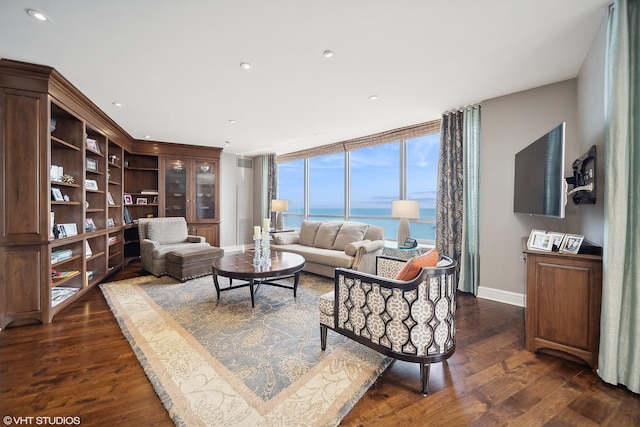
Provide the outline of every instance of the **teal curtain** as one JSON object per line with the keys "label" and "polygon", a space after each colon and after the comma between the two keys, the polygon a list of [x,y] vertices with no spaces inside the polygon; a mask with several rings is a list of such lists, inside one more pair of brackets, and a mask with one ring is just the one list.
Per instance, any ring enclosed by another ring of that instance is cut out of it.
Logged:
{"label": "teal curtain", "polygon": [[635,393],[640,393],[640,183],[640,122],[638,118],[640,111],[640,17],[638,0],[618,0],[610,6],[606,53],[605,88],[606,135],[605,140],[605,232],[603,268],[603,290],[598,374],[605,381],[612,384],[622,384]]}
{"label": "teal curtain", "polygon": [[480,213],[480,143],[481,139],[480,132],[481,115],[480,106],[464,108],[463,145],[463,207],[462,230],[462,245],[460,259],[460,275],[458,289],[477,295],[480,275],[479,233]]}
{"label": "teal curtain", "polygon": [[480,151],[480,106],[473,106],[442,114],[441,137],[436,205],[436,248],[442,254],[450,256],[458,262],[458,289],[476,295],[479,281],[479,185]]}

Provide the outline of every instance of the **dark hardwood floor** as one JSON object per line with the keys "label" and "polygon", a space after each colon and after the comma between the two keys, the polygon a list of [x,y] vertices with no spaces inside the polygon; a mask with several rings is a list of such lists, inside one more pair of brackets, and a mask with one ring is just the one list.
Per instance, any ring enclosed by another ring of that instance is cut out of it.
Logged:
{"label": "dark hardwood floor", "polygon": [[[524,350],[524,309],[464,295],[458,297],[456,352],[447,362],[431,365],[430,396],[424,397],[419,394],[419,372],[417,364],[395,361],[343,420],[344,426],[594,426],[640,426],[640,396],[623,388],[605,384],[588,367],[543,354],[533,354]],[[116,322],[99,289],[94,288],[58,315],[52,324],[16,327],[0,331],[0,415],[6,425],[46,424],[44,417],[77,417],[81,426],[166,426],[173,425]],[[140,275],[140,266],[135,262],[110,279],[117,280]],[[66,419],[51,419],[63,426]],[[24,417],[7,421],[7,417]]]}

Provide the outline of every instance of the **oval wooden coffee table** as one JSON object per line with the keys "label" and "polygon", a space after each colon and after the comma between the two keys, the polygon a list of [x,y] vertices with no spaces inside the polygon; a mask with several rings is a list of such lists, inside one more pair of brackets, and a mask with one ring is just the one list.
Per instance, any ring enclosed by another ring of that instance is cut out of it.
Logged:
{"label": "oval wooden coffee table", "polygon": [[[261,284],[289,289],[293,289],[294,297],[296,297],[300,273],[305,265],[305,259],[297,254],[279,251],[270,253],[271,265],[267,267],[259,267],[253,265],[254,252],[247,252],[226,254],[214,261],[212,265],[212,274],[218,300],[220,299],[220,292],[245,287],[250,289],[252,307],[254,307],[254,296]],[[221,288],[218,281],[218,275],[231,279],[228,287]],[[279,280],[294,277],[294,285],[290,286],[275,282],[275,279]],[[233,279],[247,280],[247,283],[232,285]]]}

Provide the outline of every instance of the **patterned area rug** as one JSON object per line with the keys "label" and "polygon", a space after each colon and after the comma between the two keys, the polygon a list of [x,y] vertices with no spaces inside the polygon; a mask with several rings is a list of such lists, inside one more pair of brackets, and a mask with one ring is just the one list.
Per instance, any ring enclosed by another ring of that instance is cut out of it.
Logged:
{"label": "patterned area rug", "polygon": [[[327,349],[323,352],[320,347],[318,306],[319,296],[333,288],[333,281],[313,275],[302,274],[296,300],[292,290],[269,286],[261,286],[256,295],[255,309],[251,307],[249,288],[244,288],[222,292],[218,302],[211,275],[183,283],[169,277],[144,276],[134,279],[102,284],[101,288],[113,312],[156,391],[176,425],[193,426],[336,426],[392,361],[368,348],[329,331]],[[229,282],[221,277],[221,288]]]}

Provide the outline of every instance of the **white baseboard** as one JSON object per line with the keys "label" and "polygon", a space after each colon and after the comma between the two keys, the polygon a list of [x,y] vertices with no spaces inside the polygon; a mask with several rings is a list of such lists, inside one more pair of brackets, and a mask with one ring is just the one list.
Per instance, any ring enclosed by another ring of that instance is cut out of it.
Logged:
{"label": "white baseboard", "polygon": [[525,307],[526,301],[526,296],[523,294],[492,288],[484,287],[480,286],[478,289],[477,297],[480,298],[486,299],[517,306],[521,307]]}

